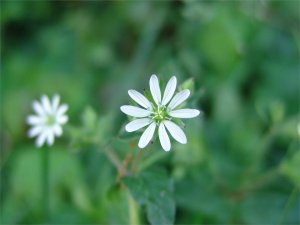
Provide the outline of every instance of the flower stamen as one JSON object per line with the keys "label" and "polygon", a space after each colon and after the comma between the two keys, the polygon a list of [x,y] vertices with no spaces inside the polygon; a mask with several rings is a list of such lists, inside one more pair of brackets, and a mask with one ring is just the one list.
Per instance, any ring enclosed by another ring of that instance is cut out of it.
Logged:
{"label": "flower stamen", "polygon": [[170,119],[170,116],[168,115],[167,108],[164,106],[158,106],[154,108],[151,115],[152,120],[153,120],[158,124],[160,124],[162,121]]}

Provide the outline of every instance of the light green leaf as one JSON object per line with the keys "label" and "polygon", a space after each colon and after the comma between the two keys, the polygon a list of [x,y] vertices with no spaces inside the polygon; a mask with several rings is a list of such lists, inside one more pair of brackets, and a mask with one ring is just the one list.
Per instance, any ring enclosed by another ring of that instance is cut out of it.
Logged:
{"label": "light green leaf", "polygon": [[82,122],[84,127],[88,129],[93,129],[95,126],[97,119],[97,115],[95,111],[90,107],[86,107],[84,111],[83,110],[82,118]]}
{"label": "light green leaf", "polygon": [[186,80],[181,84],[180,83],[179,89],[182,90],[188,89],[192,92],[190,93],[193,93],[195,88],[195,83],[193,78],[190,78]]}

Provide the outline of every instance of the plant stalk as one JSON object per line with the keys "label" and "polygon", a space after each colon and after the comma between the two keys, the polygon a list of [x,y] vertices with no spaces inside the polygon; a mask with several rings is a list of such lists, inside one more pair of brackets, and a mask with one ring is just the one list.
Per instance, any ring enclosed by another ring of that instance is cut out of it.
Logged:
{"label": "plant stalk", "polygon": [[136,202],[128,191],[128,202],[129,218],[129,224],[132,225],[140,225],[139,213],[139,209],[137,204]]}
{"label": "plant stalk", "polygon": [[104,146],[103,151],[107,157],[117,169],[118,171],[122,176],[127,175],[129,174],[127,170],[124,166],[122,162],[119,158],[115,153],[112,148],[108,147],[105,147]]}
{"label": "plant stalk", "polygon": [[44,220],[46,224],[48,223],[50,214],[49,199],[49,166],[50,162],[49,152],[49,148],[45,148],[43,151],[43,190],[44,208]]}

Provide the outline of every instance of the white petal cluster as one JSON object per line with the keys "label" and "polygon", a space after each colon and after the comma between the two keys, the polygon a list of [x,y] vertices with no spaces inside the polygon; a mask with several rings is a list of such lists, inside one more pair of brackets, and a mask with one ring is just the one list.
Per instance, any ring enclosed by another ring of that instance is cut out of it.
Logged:
{"label": "white petal cluster", "polygon": [[37,115],[29,115],[27,118],[27,123],[32,126],[29,131],[28,134],[29,137],[37,137],[36,142],[36,147],[40,147],[44,144],[45,140],[49,146],[53,145],[55,136],[61,136],[63,132],[61,127],[68,121],[68,117],[65,114],[68,108],[66,104],[59,105],[60,99],[59,95],[55,95],[51,102],[46,95],[43,95],[40,102],[34,101],[32,106],[34,111]]}
{"label": "white petal cluster", "polygon": [[153,102],[149,101],[144,95],[135,90],[129,90],[128,93],[131,98],[143,108],[129,105],[125,105],[120,108],[122,112],[130,116],[137,118],[130,122],[125,127],[126,132],[132,132],[147,126],[140,139],[138,144],[139,148],[145,148],[152,139],[157,126],[158,128],[158,133],[160,142],[162,147],[165,151],[169,151],[171,147],[168,131],[174,139],[180,143],[185,144],[188,142],[185,134],[181,128],[171,120],[174,118],[192,118],[199,115],[200,111],[196,109],[175,109],[179,106],[189,97],[190,93],[188,89],[181,91],[174,96],[177,84],[177,80],[175,76],[171,77],[166,86],[164,93],[162,97],[158,79],[156,75],[152,75],[149,82],[151,94],[153,98]]}

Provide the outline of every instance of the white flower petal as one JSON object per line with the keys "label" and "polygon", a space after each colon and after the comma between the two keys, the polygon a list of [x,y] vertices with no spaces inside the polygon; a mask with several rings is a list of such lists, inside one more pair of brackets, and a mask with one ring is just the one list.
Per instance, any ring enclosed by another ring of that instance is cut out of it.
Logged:
{"label": "white flower petal", "polygon": [[151,123],[151,119],[147,118],[142,118],[144,119],[140,119],[134,120],[129,123],[125,126],[125,130],[128,132],[132,132],[140,129],[150,124]]}
{"label": "white flower petal", "polygon": [[68,116],[63,115],[56,118],[57,123],[61,124],[65,124],[68,120]]}
{"label": "white flower petal", "polygon": [[152,138],[155,131],[156,125],[154,121],[153,123],[151,123],[143,133],[140,139],[138,144],[139,148],[145,148]]}
{"label": "white flower petal", "polygon": [[158,134],[159,132],[159,137],[161,145],[165,151],[169,151],[171,147],[170,140],[166,131],[165,127],[163,123],[160,123],[159,129]]}
{"label": "white flower petal", "polygon": [[120,108],[122,112],[130,116],[137,117],[145,117],[150,115],[151,113],[150,111],[143,109],[142,109],[138,107],[127,105],[123,105],[125,106],[121,106]]}
{"label": "white flower petal", "polygon": [[42,106],[45,111],[50,114],[51,113],[52,113],[51,105],[49,99],[46,95],[43,95],[41,98],[41,100]]}
{"label": "white flower petal", "polygon": [[53,128],[53,131],[56,136],[61,136],[62,134],[62,130],[61,126],[56,124]]}
{"label": "white flower petal", "polygon": [[178,106],[179,105],[183,102],[189,97],[190,93],[191,92],[187,89],[185,90],[184,90],[176,94],[168,106],[169,110],[171,110]]}
{"label": "white flower petal", "polygon": [[68,105],[64,104],[62,104],[57,110],[56,115],[59,116],[63,115],[68,109]]}
{"label": "white flower petal", "polygon": [[46,113],[42,106],[39,102],[35,101],[34,101],[32,105],[33,109],[38,115],[43,116],[46,114]]}
{"label": "white flower petal", "polygon": [[151,103],[149,101],[146,97],[137,91],[133,90],[129,90],[128,93],[131,98],[136,102],[143,107],[147,109],[152,109]]}
{"label": "white flower petal", "polygon": [[27,123],[31,125],[39,125],[45,123],[46,119],[46,117],[37,116],[33,115],[31,115],[27,117]]}
{"label": "white flower petal", "polygon": [[174,139],[180,143],[185,144],[187,143],[187,139],[185,134],[181,128],[176,124],[170,121],[165,121],[163,122]]}
{"label": "white flower petal", "polygon": [[164,92],[163,100],[162,101],[162,105],[166,105],[171,99],[173,96],[176,89],[177,81],[176,77],[174,75],[168,82]]}
{"label": "white flower petal", "polygon": [[60,99],[59,95],[55,95],[52,100],[52,112],[55,112],[58,108]]}
{"label": "white flower petal", "polygon": [[53,130],[48,130],[47,138],[47,142],[48,146],[49,146],[53,145],[54,141],[54,137]]}
{"label": "white flower petal", "polygon": [[47,133],[46,132],[42,132],[38,137],[36,140],[36,145],[37,147],[41,147],[44,143],[46,139],[47,135]]}
{"label": "white flower petal", "polygon": [[28,137],[33,137],[37,136],[36,141],[36,146],[41,147],[45,142],[49,145],[53,145],[56,136],[62,136],[62,129],[61,125],[66,123],[68,120],[68,116],[64,115],[68,108],[66,104],[59,105],[60,101],[59,95],[55,95],[51,100],[51,102],[47,95],[43,95],[40,102],[36,101],[33,102],[33,108],[37,115],[29,115],[26,122],[32,126],[28,132]]}
{"label": "white flower petal", "polygon": [[157,105],[160,105],[161,99],[161,93],[159,85],[159,83],[158,79],[156,75],[152,75],[150,79],[149,85],[150,83],[150,89],[152,96],[154,100]]}
{"label": "white flower petal", "polygon": [[43,126],[35,126],[31,128],[28,132],[28,137],[34,137],[38,135],[38,134],[42,132],[43,128]]}
{"label": "white flower petal", "polygon": [[169,115],[176,118],[193,118],[199,115],[200,113],[200,111],[196,109],[178,109],[180,110],[176,110],[169,112]]}

